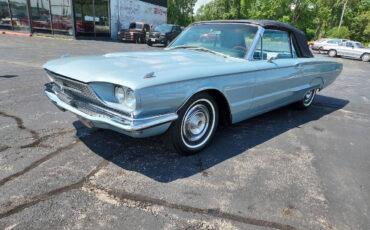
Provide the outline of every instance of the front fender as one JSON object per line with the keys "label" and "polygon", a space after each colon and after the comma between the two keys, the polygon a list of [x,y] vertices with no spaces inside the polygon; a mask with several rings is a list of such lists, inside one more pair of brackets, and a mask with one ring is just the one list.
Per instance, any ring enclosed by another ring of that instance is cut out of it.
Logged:
{"label": "front fender", "polygon": [[140,105],[135,112],[135,117],[140,118],[159,115],[164,114],[174,113],[178,111],[193,95],[199,92],[206,90],[216,90],[225,95],[222,86],[216,81],[212,81],[209,79],[204,79],[202,80],[198,80],[184,81],[173,83],[160,85],[138,90],[138,94],[140,95]]}

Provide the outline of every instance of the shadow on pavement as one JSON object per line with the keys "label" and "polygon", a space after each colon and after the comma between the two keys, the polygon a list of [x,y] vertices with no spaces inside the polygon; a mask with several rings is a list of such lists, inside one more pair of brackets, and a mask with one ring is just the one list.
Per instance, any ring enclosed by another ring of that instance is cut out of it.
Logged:
{"label": "shadow on pavement", "polygon": [[18,75],[0,75],[0,79],[3,78],[4,78],[8,79],[18,77]]}
{"label": "shadow on pavement", "polygon": [[342,108],[350,102],[340,99],[325,96],[317,95],[313,106],[307,110],[303,111],[296,110],[288,106],[227,127],[219,127],[214,139],[210,146],[201,153],[187,157],[178,155],[167,150],[165,143],[162,143],[160,137],[156,137],[141,139],[136,139],[108,130],[98,130],[86,136],[83,132],[87,130],[77,120],[74,124],[77,130],[77,136],[84,136],[81,140],[84,144],[94,152],[107,160],[113,154],[117,154],[111,162],[126,170],[134,171],[160,182],[166,183],[177,179],[184,178],[194,175],[237,155],[242,153],[247,150],[265,142],[289,130],[300,126],[311,121],[317,120]]}

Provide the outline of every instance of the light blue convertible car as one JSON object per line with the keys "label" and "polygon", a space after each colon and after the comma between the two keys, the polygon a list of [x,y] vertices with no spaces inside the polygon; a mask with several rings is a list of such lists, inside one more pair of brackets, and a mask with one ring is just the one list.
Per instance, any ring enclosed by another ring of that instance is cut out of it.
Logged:
{"label": "light blue convertible car", "polygon": [[333,82],[342,70],[342,64],[326,59],[314,58],[307,46],[307,41],[304,33],[287,24],[275,21],[259,20],[239,20],[235,21],[211,21],[194,23],[188,27],[164,50],[133,52],[110,53],[102,55],[63,58],[47,62],[43,67],[52,81],[45,86],[45,93],[60,109],[69,111],[77,115],[83,123],[90,127],[111,129],[133,137],[145,137],[163,134],[168,144],[181,154],[193,154],[205,148],[210,142],[220,121],[235,123],[288,104],[294,103],[300,108],[304,109],[310,106],[317,91],[326,87]]}

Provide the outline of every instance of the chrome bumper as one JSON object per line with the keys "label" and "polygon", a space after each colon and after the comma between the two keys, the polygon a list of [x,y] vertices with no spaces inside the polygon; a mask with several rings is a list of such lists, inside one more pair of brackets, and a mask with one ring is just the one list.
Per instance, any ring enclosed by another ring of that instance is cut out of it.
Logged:
{"label": "chrome bumper", "polygon": [[[51,91],[50,89],[46,89],[45,93],[50,100],[60,109],[64,111],[68,111],[74,113],[86,126],[91,127],[97,127],[111,129],[125,134],[130,136],[137,137],[145,137],[149,136],[158,135],[166,131],[172,121],[176,120],[179,117],[176,113],[157,116],[139,119],[130,118],[123,116],[118,117],[116,113],[110,116],[106,113],[105,117],[93,116],[81,111],[77,108],[59,99],[55,92]],[[149,132],[143,132],[146,130],[158,127],[162,126],[161,128],[153,129]]]}

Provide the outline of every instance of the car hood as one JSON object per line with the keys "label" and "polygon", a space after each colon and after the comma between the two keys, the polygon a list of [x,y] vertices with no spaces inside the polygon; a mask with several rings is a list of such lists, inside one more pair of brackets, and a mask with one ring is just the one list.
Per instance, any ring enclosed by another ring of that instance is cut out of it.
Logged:
{"label": "car hood", "polygon": [[[244,71],[248,69],[253,69],[251,62],[243,59],[222,56],[194,50],[177,49],[175,50],[169,50],[134,52],[110,53],[102,55],[97,55],[61,58],[47,62],[43,67],[48,70],[53,72],[85,83],[92,82],[107,82],[130,87],[134,89],[144,88],[149,86],[168,83],[176,81],[189,80],[196,78],[227,74]],[[148,73],[154,73],[152,78],[144,78]]]}

